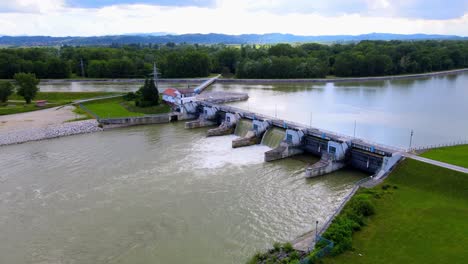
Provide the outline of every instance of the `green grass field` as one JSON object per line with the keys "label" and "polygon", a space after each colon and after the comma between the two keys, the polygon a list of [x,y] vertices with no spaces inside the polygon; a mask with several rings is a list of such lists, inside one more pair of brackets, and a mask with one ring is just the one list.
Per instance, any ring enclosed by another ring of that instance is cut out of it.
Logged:
{"label": "green grass field", "polygon": [[456,165],[463,167],[468,168],[468,145],[461,145],[459,146],[447,147],[430,150],[422,154],[421,156],[427,158]]}
{"label": "green grass field", "polygon": [[[116,93],[102,92],[38,92],[36,97],[31,104],[25,104],[24,100],[22,97],[15,94],[10,97],[8,103],[5,105],[0,105],[0,115],[4,115],[20,113],[34,111],[48,108],[63,105],[68,104],[76,100],[92,98],[109,95],[115,94]],[[47,100],[49,104],[44,107],[37,107],[34,102],[38,100]]]}
{"label": "green grass field", "polygon": [[468,263],[468,175],[409,159],[400,164],[383,184],[374,188],[381,189],[384,184],[398,187],[386,193],[380,198],[372,198],[375,204],[376,212],[368,221],[367,226],[353,235],[353,250],[344,253],[336,257],[329,257],[324,260],[325,263],[435,263]]}
{"label": "green grass field", "polygon": [[97,115],[101,118],[109,118],[132,117],[143,116],[147,114],[159,114],[166,113],[170,112],[170,108],[167,104],[162,104],[155,106],[143,108],[135,106],[133,101],[124,101],[123,98],[111,98],[113,99],[108,99],[85,103],[84,106],[91,111]]}

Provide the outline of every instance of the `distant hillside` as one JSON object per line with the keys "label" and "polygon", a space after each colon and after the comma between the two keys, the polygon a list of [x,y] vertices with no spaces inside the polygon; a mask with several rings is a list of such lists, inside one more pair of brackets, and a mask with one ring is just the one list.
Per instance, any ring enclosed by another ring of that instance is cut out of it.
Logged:
{"label": "distant hillside", "polygon": [[145,34],[140,33],[136,34],[131,34],[111,36],[77,37],[60,37],[38,36],[0,36],[0,45],[7,46],[44,46],[67,45],[77,46],[78,45],[100,45],[123,44],[134,44],[138,43],[145,44],[161,44],[171,42],[177,43],[202,44],[262,44],[285,43],[314,42],[356,42],[366,40],[439,40],[445,40],[450,39],[459,40],[468,39],[468,38],[452,35],[437,35],[415,34],[409,35],[397,34],[375,33],[354,36],[349,35],[311,36],[303,36],[288,34],[270,33],[272,34],[249,34],[237,35],[215,34],[194,34],[172,35],[160,35],[153,33]]}

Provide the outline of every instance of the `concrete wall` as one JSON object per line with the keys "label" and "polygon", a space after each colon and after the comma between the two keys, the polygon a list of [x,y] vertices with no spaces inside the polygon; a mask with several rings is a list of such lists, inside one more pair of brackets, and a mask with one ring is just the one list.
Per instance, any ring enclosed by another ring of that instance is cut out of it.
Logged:
{"label": "concrete wall", "polygon": [[203,114],[205,117],[206,118],[211,120],[216,118],[217,109],[214,107],[204,107],[203,110]]}
{"label": "concrete wall", "polygon": [[326,151],[328,146],[328,141],[324,139],[319,138],[310,136],[305,136],[304,139],[304,143],[305,143],[304,147],[303,147],[306,152],[311,153],[318,156],[321,156],[322,151]]}
{"label": "concrete wall", "polygon": [[373,174],[377,172],[381,169],[383,163],[384,157],[379,155],[377,155],[359,150],[355,149],[351,149],[350,163],[349,164],[353,167],[360,170]]}
{"label": "concrete wall", "polygon": [[138,117],[117,118],[107,119],[99,119],[98,122],[106,128],[126,127],[129,126],[142,125],[153,124],[168,123],[171,121],[171,117],[176,116],[178,120],[178,115],[170,113],[171,114],[165,114],[148,116]]}
{"label": "concrete wall", "polygon": [[253,120],[252,124],[252,128],[257,136],[259,136],[265,132],[268,128],[270,126],[268,122],[264,121],[257,120]]}
{"label": "concrete wall", "polygon": [[237,115],[232,113],[226,113],[225,116],[224,120],[225,124],[229,126],[233,126],[237,123],[240,118],[241,117]]}
{"label": "concrete wall", "polygon": [[[335,160],[344,160],[349,147],[347,143],[344,142],[342,143],[337,142],[333,141],[329,141],[328,144],[328,153],[332,155],[333,155]],[[334,148],[334,152],[333,150]]]}
{"label": "concrete wall", "polygon": [[286,130],[285,140],[289,142],[291,144],[295,146],[300,145],[304,136],[304,133],[301,131],[289,129]]}

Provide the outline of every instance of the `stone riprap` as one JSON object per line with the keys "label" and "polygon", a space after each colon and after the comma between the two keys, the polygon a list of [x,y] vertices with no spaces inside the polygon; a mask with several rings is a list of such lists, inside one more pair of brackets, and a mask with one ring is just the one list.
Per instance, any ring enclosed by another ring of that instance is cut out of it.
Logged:
{"label": "stone riprap", "polygon": [[80,121],[65,123],[58,125],[54,125],[43,128],[38,128],[19,130],[4,133],[0,134],[0,146],[6,145],[17,144],[32,141],[42,140],[45,139],[49,139],[66,136],[102,131],[102,128],[100,128],[98,122],[95,120],[86,120],[84,121]]}

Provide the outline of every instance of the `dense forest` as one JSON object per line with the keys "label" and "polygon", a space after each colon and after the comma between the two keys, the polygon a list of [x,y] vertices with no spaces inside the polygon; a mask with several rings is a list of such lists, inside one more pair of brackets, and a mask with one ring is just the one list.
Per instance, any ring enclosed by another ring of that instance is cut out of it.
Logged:
{"label": "dense forest", "polygon": [[311,43],[296,45],[285,44],[228,46],[224,45],[193,45],[169,43],[162,45],[151,44],[113,45],[106,47],[79,47],[65,46],[58,48],[10,48],[0,49],[0,79],[11,79],[17,72],[35,73],[38,78],[75,78],[79,77],[100,78],[142,78],[152,72],[152,66],[155,61],[163,78],[192,77],[204,77],[212,73],[222,73],[227,76],[233,75],[239,78],[320,78],[330,75],[346,77],[374,76],[417,73],[455,69],[468,67],[468,41],[433,41],[364,41],[354,44],[340,44],[326,45]]}

